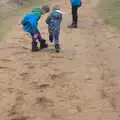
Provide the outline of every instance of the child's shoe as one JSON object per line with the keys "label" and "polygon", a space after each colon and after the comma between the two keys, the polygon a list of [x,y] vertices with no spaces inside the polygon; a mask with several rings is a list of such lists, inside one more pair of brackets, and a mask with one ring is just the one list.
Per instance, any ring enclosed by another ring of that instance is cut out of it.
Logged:
{"label": "child's shoe", "polygon": [[77,24],[72,24],[67,27],[69,28],[77,28],[78,27]]}
{"label": "child's shoe", "polygon": [[56,52],[59,53],[60,51],[60,45],[58,44],[56,44],[55,47]]}
{"label": "child's shoe", "polygon": [[39,50],[38,45],[37,47],[37,43],[38,42],[34,41],[32,43],[32,52],[35,52]]}
{"label": "child's shoe", "polygon": [[40,41],[40,49],[47,48],[48,48],[48,43],[47,45],[46,40],[42,39]]}

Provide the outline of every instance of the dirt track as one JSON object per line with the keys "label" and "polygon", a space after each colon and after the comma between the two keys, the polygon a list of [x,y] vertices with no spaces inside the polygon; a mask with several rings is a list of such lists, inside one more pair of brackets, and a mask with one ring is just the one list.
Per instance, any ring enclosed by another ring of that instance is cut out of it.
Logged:
{"label": "dirt track", "polygon": [[[104,24],[98,15],[96,11],[96,7],[99,1],[100,0],[83,0],[84,4],[82,9],[80,9],[79,28],[80,29],[72,30],[66,28],[67,24],[70,23],[71,16],[70,15],[70,10],[68,6],[64,5],[64,0],[60,0],[60,4],[62,8],[66,13],[63,20],[61,36],[62,44],[62,50],[60,54],[56,54],[51,44],[49,49],[43,50],[41,52],[33,53],[29,51],[31,41],[29,37],[24,34],[21,30],[19,26],[15,26],[5,40],[1,42],[0,47],[0,120],[120,120],[120,53],[120,35],[114,30],[110,27],[105,25]],[[47,38],[47,33],[46,25],[42,24],[41,28],[43,36]]]}

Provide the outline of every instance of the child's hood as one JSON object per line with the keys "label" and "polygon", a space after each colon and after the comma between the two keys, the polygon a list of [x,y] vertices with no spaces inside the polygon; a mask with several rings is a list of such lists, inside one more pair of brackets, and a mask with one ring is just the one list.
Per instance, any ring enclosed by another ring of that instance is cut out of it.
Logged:
{"label": "child's hood", "polygon": [[40,8],[34,8],[32,11],[32,13],[36,15],[37,17],[41,17],[42,13]]}
{"label": "child's hood", "polygon": [[58,13],[62,14],[64,13],[60,10],[53,10],[52,13]]}

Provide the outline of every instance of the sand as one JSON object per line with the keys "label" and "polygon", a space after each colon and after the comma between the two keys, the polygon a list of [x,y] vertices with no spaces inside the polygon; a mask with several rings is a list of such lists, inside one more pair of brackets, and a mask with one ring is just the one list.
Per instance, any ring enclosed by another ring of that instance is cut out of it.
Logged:
{"label": "sand", "polygon": [[[54,46],[49,43],[49,48],[35,53],[30,52],[31,44],[31,38],[22,31],[19,25],[15,25],[11,30],[7,36],[1,41],[0,48],[0,120],[120,120],[120,54],[120,35],[118,31],[103,23],[103,22],[97,11],[97,5],[99,4],[99,0],[84,0],[82,8],[79,9],[79,29],[68,29],[67,26],[71,21],[70,6],[65,4],[65,0],[61,0],[59,3],[64,13],[63,20],[61,32],[61,51],[59,54],[55,53]],[[47,26],[43,23],[40,27],[42,34],[44,38],[48,39]],[[44,20],[47,17],[43,17]]]}

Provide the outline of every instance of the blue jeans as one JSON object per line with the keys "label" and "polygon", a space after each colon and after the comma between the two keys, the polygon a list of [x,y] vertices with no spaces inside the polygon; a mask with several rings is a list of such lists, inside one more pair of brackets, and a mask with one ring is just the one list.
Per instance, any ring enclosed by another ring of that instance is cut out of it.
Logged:
{"label": "blue jeans", "polygon": [[60,32],[58,31],[49,31],[49,38],[52,43],[53,40],[55,45],[59,45],[60,43],[59,42],[59,38]]}

